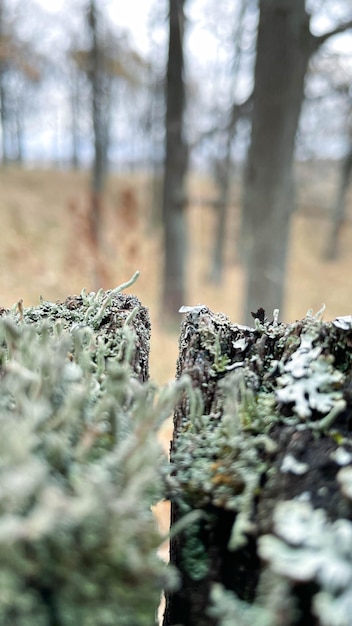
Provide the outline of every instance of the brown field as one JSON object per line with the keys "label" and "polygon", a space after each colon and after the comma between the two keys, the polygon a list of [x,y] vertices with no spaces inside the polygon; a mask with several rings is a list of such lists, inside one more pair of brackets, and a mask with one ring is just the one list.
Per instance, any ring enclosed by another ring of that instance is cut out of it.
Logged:
{"label": "brown field", "polygon": [[[92,256],[86,222],[88,173],[8,168],[0,172],[1,197],[0,204],[2,243],[0,250],[0,306],[11,306],[23,297],[25,307],[37,303],[40,295],[49,300],[57,300],[81,291],[82,287],[92,288]],[[142,274],[132,290],[150,310],[153,328],[151,352],[151,377],[161,384],[174,376],[177,353],[177,332],[169,333],[162,329],[159,301],[162,261],[161,229],[150,229],[151,198],[150,185],[145,175],[110,176],[104,207],[104,227],[101,264],[104,270],[104,288],[111,288],[127,280],[138,268]],[[333,201],[337,170],[328,164],[300,165],[300,210],[294,218],[287,284],[287,297],[284,315],[286,322],[304,316],[308,309],[317,310],[326,303],[326,319],[351,312],[352,224],[347,220],[342,233],[341,253],[337,262],[324,262],[322,256],[329,225],[328,214]],[[189,208],[189,229],[188,292],[186,304],[205,303],[215,311],[225,312],[234,321],[240,321],[243,275],[236,261],[236,239],[238,227],[238,209],[240,192],[237,185],[234,190],[232,215],[228,225],[228,237],[225,250],[226,266],[223,284],[215,287],[206,280],[215,221],[214,210],[195,201],[214,195],[210,182],[193,177],[190,185],[193,202]],[[352,209],[352,198],[350,193],[349,216]]]}

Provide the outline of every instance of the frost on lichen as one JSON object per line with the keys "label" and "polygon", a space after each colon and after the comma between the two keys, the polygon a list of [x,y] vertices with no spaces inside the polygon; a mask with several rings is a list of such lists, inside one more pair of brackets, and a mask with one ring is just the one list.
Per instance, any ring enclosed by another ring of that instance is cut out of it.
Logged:
{"label": "frost on lichen", "polygon": [[158,394],[154,385],[143,381],[147,378],[149,325],[147,314],[136,298],[114,294],[108,301],[105,292],[98,295],[80,295],[61,304],[42,303],[39,307],[6,314],[0,321],[0,623],[21,626],[147,626],[154,622],[165,570],[156,553],[160,540],[150,508],[161,493],[160,466],[162,456],[156,437],[156,429],[172,408],[175,392],[172,388]]}

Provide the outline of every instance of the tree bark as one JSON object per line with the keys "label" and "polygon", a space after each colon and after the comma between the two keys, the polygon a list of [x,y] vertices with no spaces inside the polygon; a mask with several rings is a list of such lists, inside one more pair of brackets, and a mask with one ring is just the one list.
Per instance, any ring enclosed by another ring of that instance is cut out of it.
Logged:
{"label": "tree bark", "polygon": [[187,250],[186,234],[187,230],[185,209],[186,205],[186,197],[185,182],[188,164],[188,152],[183,132],[183,117],[185,101],[183,41],[184,23],[184,16],[183,9],[185,0],[169,0],[169,51],[166,84],[166,148],[163,193],[164,256],[163,287],[162,300],[163,314],[167,320],[174,321],[177,317],[178,309],[185,303]]}

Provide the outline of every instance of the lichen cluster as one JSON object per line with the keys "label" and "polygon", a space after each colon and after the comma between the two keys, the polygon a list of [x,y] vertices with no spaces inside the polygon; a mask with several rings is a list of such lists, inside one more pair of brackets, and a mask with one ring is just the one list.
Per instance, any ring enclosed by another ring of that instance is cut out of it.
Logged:
{"label": "lichen cluster", "polygon": [[168,388],[158,395],[155,386],[145,381],[148,375],[149,317],[136,298],[102,292],[72,298],[61,304],[42,303],[36,308],[4,311],[0,323],[0,624],[22,626],[142,626],[154,623],[165,573],[164,566],[156,554],[160,539],[150,507],[160,496],[162,487],[159,468],[162,456],[156,437],[157,428],[170,411],[174,401],[174,390]]}
{"label": "lichen cluster", "polygon": [[[246,533],[251,532],[252,503],[254,495],[260,488],[261,475],[268,470],[270,457],[276,449],[276,444],[264,433],[254,433],[242,429],[238,393],[238,376],[231,374],[219,387],[213,410],[207,415],[196,415],[187,424],[184,431],[180,433],[172,455],[167,482],[173,498],[182,495],[182,499],[192,508],[206,508],[209,504],[238,512],[230,541],[233,548],[246,544]],[[224,399],[223,413],[220,413],[220,402]]]}
{"label": "lichen cluster", "polygon": [[[216,505],[242,511],[246,493],[246,484],[253,494],[259,486],[260,476],[270,462],[270,456],[278,448],[269,435],[274,425],[279,423],[304,429],[325,431],[346,408],[345,390],[348,386],[350,374],[346,375],[346,362],[351,363],[349,337],[331,323],[323,323],[320,318],[309,315],[302,321],[288,325],[256,321],[254,329],[231,324],[223,315],[214,316],[206,307],[199,308],[197,321],[194,314],[188,319],[181,342],[181,356],[179,364],[179,376],[187,374],[191,377],[193,386],[189,395],[201,396],[198,414],[194,416],[190,410],[192,398],[185,399],[176,416],[177,434],[173,449],[170,472],[173,484],[178,480],[184,495],[188,496],[193,505],[203,506],[210,501]],[[344,359],[340,363],[337,359],[342,351]]]}
{"label": "lichen cluster", "polygon": [[[162,585],[175,583],[176,622],[172,620],[172,593],[168,595],[164,626],[175,623],[203,625],[276,626],[300,624],[301,614],[322,626],[349,626],[352,606],[352,441],[351,430],[352,384],[352,321],[348,316],[326,323],[310,313],[302,321],[280,325],[276,312],[271,322],[258,310],[253,328],[232,324],[223,314],[215,315],[205,306],[192,307],[182,326],[176,382],[159,391],[148,379],[150,323],[147,311],[134,296],[121,295],[121,287],[108,292],[82,293],[61,303],[46,303],[25,310],[21,302],[11,311],[0,310],[0,624],[22,626],[146,626],[154,623]],[[172,500],[171,561],[181,570],[181,588],[156,555],[160,540],[150,506],[164,494]],[[170,463],[163,458],[157,442],[156,430],[176,405]]]}
{"label": "lichen cluster", "polygon": [[[350,566],[343,562],[352,559],[350,547],[345,546],[334,561],[331,554],[341,532],[349,546],[352,511],[349,499],[352,493],[352,440],[350,420],[352,401],[352,326],[349,318],[338,318],[332,322],[323,322],[321,312],[314,316],[310,311],[303,320],[288,324],[279,323],[277,311],[270,322],[260,309],[256,315],[253,328],[233,324],[222,314],[215,315],[203,305],[189,312],[182,326],[177,377],[189,376],[192,386],[177,407],[169,473],[167,483],[177,519],[188,510],[201,509],[208,517],[208,522],[194,527],[194,536],[214,553],[213,538],[218,531],[215,519],[223,519],[223,511],[233,512],[233,523],[221,555],[233,569],[225,574],[218,557],[209,558],[203,573],[204,588],[211,608],[203,624],[281,624],[282,608],[276,589],[285,589],[287,623],[298,624],[300,611],[306,610],[324,626],[347,626],[352,594]],[[277,515],[276,504],[283,501],[288,526],[294,529],[289,514],[290,508],[309,507],[311,524],[325,510],[320,533],[316,532],[317,550],[325,566],[303,580],[298,572],[309,552],[309,538],[303,538],[300,546],[285,545],[276,524]],[[176,561],[191,589],[192,571],[188,571],[187,541],[182,537],[175,540]],[[249,582],[238,582],[241,576],[234,573],[238,567],[243,574],[242,558],[252,570]],[[211,588],[210,580],[221,580],[224,575],[228,586]],[[306,592],[296,584],[310,583]],[[262,593],[266,583],[271,593]],[[290,562],[298,565],[290,571]],[[270,554],[263,548],[270,544]],[[233,559],[229,554],[232,550],[237,556]],[[282,569],[278,564],[284,555]],[[336,618],[331,617],[336,607]]]}
{"label": "lichen cluster", "polygon": [[275,535],[264,535],[259,540],[259,554],[267,562],[273,572],[285,578],[293,584],[302,583],[316,583],[318,591],[312,597],[312,613],[317,617],[321,626],[348,626],[351,622],[352,596],[352,522],[345,519],[339,519],[333,522],[329,521],[323,509],[313,509],[309,502],[293,500],[280,503],[276,507],[274,517],[274,527]]}

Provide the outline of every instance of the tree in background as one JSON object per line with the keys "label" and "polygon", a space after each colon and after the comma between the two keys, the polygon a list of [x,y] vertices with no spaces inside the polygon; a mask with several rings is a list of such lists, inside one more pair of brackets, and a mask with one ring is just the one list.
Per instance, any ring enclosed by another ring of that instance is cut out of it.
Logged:
{"label": "tree in background", "polygon": [[341,165],[340,178],[337,191],[335,203],[333,210],[331,224],[325,256],[327,260],[335,260],[338,255],[338,251],[339,241],[343,225],[346,218],[346,200],[347,192],[352,180],[352,129],[350,129],[349,136],[349,142],[350,140],[348,151],[343,160]]}
{"label": "tree in background", "polygon": [[147,229],[150,234],[162,223],[162,194],[165,135],[165,68],[167,61],[167,52],[164,40],[160,41],[160,32],[163,32],[168,21],[168,8],[166,4],[154,1],[151,5],[147,22],[148,28],[149,55],[147,100],[144,114],[142,118],[143,131],[147,144],[147,160],[145,167],[150,173],[150,198],[148,205]]}
{"label": "tree in background", "polygon": [[339,246],[342,230],[346,221],[347,197],[347,193],[352,180],[352,102],[351,79],[352,77],[350,63],[350,58],[343,59],[336,59],[333,57],[330,63],[324,63],[328,66],[326,73],[328,81],[327,85],[328,91],[340,98],[339,108],[345,113],[342,116],[345,140],[345,152],[341,160],[339,170],[339,178],[335,194],[335,198],[331,213],[331,222],[324,254],[325,260],[336,260],[339,252]]}
{"label": "tree in background", "polygon": [[[224,260],[229,206],[231,199],[231,183],[233,179],[234,170],[233,149],[240,120],[250,117],[252,101],[251,92],[243,99],[243,92],[239,97],[241,81],[243,77],[244,66],[243,57],[252,53],[251,45],[248,50],[249,33],[252,29],[248,19],[256,10],[248,0],[240,0],[232,6],[228,5],[232,14],[223,16],[231,23],[229,34],[229,46],[230,76],[228,82],[229,96],[225,99],[221,89],[218,98],[218,108],[215,132],[218,154],[214,161],[214,179],[217,189],[215,237],[210,263],[209,279],[216,284],[220,284],[223,278]],[[254,27],[251,38],[254,46],[256,26]],[[223,47],[223,40],[219,40],[219,47]],[[220,28],[221,35],[224,29]]]}
{"label": "tree in background", "polygon": [[100,258],[102,227],[102,198],[107,170],[110,110],[111,79],[105,70],[104,40],[102,18],[101,13],[98,9],[95,0],[90,0],[87,7],[87,20],[90,43],[90,47],[86,56],[87,68],[87,75],[90,83],[91,93],[91,111],[94,142],[94,152],[91,183],[91,205],[89,218],[91,247],[95,262],[94,269],[93,285],[96,290],[102,286],[103,279]]}
{"label": "tree in background", "polygon": [[185,183],[188,164],[188,151],[184,135],[183,119],[185,104],[184,65],[183,39],[184,31],[184,8],[185,0],[169,0],[169,47],[166,86],[166,147],[163,189],[164,262],[163,286],[162,301],[163,313],[169,321],[175,320],[179,307],[185,303],[187,250],[186,237],[187,228],[186,219],[186,196]]}
{"label": "tree in background", "polygon": [[80,165],[80,144],[81,128],[82,104],[82,91],[85,91],[86,84],[82,82],[86,77],[83,75],[74,59],[74,49],[69,51],[69,61],[67,71],[68,72],[67,79],[69,91],[69,96],[71,119],[71,144],[72,148],[71,159],[71,165],[72,169],[77,170]]}
{"label": "tree in background", "polygon": [[[121,33],[116,35],[95,0],[89,0],[86,10],[86,19],[89,35],[87,48],[71,48],[69,53],[76,63],[78,69],[86,75],[90,89],[91,125],[93,133],[93,141],[94,145],[91,184],[91,199],[89,221],[91,252],[95,260],[93,283],[95,289],[100,288],[104,282],[104,265],[101,260],[102,242],[103,214],[102,200],[108,168],[108,154],[111,138],[113,105],[115,105],[114,114],[116,116],[116,102],[114,102],[114,85],[118,80],[122,80],[132,85],[137,85],[141,83],[146,64],[136,51],[128,45],[127,39]],[[73,122],[72,126],[73,132],[77,134],[77,129],[75,121],[77,101],[73,95],[72,118]],[[73,159],[77,158],[73,152]],[[75,137],[72,144],[75,146]]]}
{"label": "tree in background", "polygon": [[4,165],[12,158],[22,163],[23,155],[23,121],[26,99],[24,94],[29,83],[35,84],[41,80],[41,70],[42,60],[36,51],[34,43],[30,40],[24,40],[18,37],[14,23],[12,23],[7,14],[7,8],[4,0],[0,0],[0,112],[2,160]]}
{"label": "tree in background", "polygon": [[270,314],[273,309],[282,307],[283,302],[286,265],[291,219],[293,208],[293,160],[296,135],[302,102],[304,97],[304,85],[309,59],[328,38],[352,27],[351,20],[320,36],[314,36],[310,29],[310,17],[306,11],[305,0],[261,0],[253,101],[252,132],[245,177],[244,204],[244,244],[247,279],[244,308],[244,318],[248,322],[251,312],[262,306]]}

